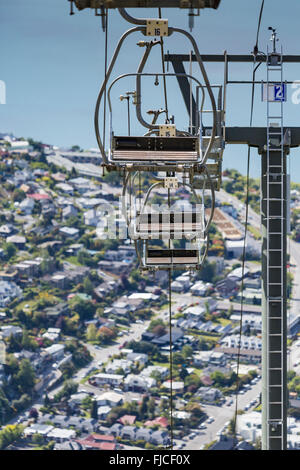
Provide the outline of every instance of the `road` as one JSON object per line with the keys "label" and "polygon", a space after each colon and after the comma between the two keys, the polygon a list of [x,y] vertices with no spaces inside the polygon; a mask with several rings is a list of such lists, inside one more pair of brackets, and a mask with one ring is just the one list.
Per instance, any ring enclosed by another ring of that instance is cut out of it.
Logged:
{"label": "road", "polygon": [[[203,422],[208,427],[204,430],[201,430],[199,434],[194,439],[188,440],[185,449],[190,450],[197,450],[216,439],[217,434],[234,416],[236,404],[236,397],[234,394],[226,403],[231,400],[234,402],[229,406],[225,404],[221,407],[219,406],[207,405],[203,408],[207,415],[214,418],[214,421],[210,424]],[[238,394],[237,403],[237,410],[244,410],[245,406],[249,404],[253,400],[258,398],[261,391],[261,380],[254,385],[244,394]],[[252,406],[249,411],[253,408]]]}

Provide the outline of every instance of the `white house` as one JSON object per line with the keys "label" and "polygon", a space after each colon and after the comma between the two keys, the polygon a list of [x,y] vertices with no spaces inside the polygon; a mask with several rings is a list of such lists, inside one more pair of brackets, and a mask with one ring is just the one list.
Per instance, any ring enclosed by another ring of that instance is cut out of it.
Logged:
{"label": "white house", "polygon": [[79,230],[77,228],[71,227],[62,227],[59,229],[60,235],[61,233],[64,237],[73,238],[77,238],[79,234]]}
{"label": "white house", "polygon": [[69,184],[61,182],[61,183],[56,184],[55,188],[59,189],[61,191],[66,194],[71,195],[73,195],[74,190],[73,186],[72,186]]}
{"label": "white house", "polygon": [[11,325],[8,325],[0,327],[1,335],[3,338],[7,338],[11,336],[11,335],[14,336],[21,335],[22,333],[22,328],[17,326]]}
{"label": "white house", "polygon": [[97,227],[100,218],[95,209],[91,209],[84,213],[84,224],[88,226],[93,226]]}
{"label": "white house", "polygon": [[242,414],[237,416],[237,430],[244,440],[254,442],[259,438],[261,438],[262,417],[261,413],[256,411],[251,412]]}
{"label": "white house", "polygon": [[0,281],[0,307],[5,307],[13,298],[17,297],[21,297],[22,293],[22,291],[14,282],[4,281]]}
{"label": "white house", "polygon": [[211,283],[205,283],[202,281],[197,281],[190,289],[192,295],[200,296],[204,296],[206,295],[208,290],[212,285]]}
{"label": "white house", "polygon": [[60,442],[69,441],[70,439],[74,439],[76,436],[76,431],[71,429],[66,429],[54,428],[48,432],[47,435],[47,439],[57,441],[55,442]]}
{"label": "white house", "polygon": [[116,359],[111,362],[113,363],[108,364],[105,369],[106,373],[112,374],[116,373],[117,370],[122,369],[124,372],[124,374],[128,374],[130,372],[133,362],[127,359]]}
{"label": "white house", "polygon": [[92,379],[98,386],[102,385],[107,384],[114,386],[118,386],[122,383],[123,379],[122,375],[115,374],[99,373],[93,376]]}
{"label": "white house", "polygon": [[57,343],[58,344],[54,344],[49,347],[45,348],[44,351],[45,354],[51,356],[52,360],[57,361],[57,360],[61,360],[63,358],[64,354],[65,345]]}
{"label": "white house", "polygon": [[26,215],[31,215],[35,205],[35,201],[31,198],[26,198],[18,205],[18,209],[19,209]]}
{"label": "white house", "polygon": [[159,373],[162,378],[164,378],[168,376],[169,374],[169,368],[163,366],[153,365],[154,366],[149,366],[143,370],[142,371],[140,374],[142,377],[149,377],[154,373]]}
{"label": "white house", "polygon": [[114,407],[122,404],[124,400],[123,399],[123,395],[114,391],[103,392],[102,394],[95,397],[98,406],[107,406]]}
{"label": "white house", "polygon": [[125,390],[148,390],[151,388],[156,386],[156,380],[153,378],[145,376],[139,375],[129,374],[124,380],[124,386]]}

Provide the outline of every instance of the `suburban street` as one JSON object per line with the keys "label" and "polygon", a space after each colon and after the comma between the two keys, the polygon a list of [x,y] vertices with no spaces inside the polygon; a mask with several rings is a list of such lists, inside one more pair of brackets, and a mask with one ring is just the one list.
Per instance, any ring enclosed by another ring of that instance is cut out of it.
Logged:
{"label": "suburban street", "polygon": [[[210,424],[203,422],[208,427],[204,430],[201,430],[199,434],[195,438],[188,441],[185,448],[189,450],[198,450],[215,439],[217,434],[234,416],[236,404],[236,395],[232,395],[221,408],[220,406],[205,405],[204,410],[208,415],[214,418],[214,421]],[[237,400],[237,410],[244,410],[245,406],[249,404],[253,400],[258,398],[261,391],[261,380],[254,385],[244,394],[239,394]],[[233,403],[228,406],[228,402],[232,402]]]}

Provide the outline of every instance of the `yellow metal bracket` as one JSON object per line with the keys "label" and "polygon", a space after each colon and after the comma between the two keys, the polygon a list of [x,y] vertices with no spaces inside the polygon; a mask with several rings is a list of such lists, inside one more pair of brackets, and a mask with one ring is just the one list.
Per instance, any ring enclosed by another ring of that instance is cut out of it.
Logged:
{"label": "yellow metal bracket", "polygon": [[149,36],[168,36],[168,20],[166,19],[147,19],[146,31],[146,35]]}

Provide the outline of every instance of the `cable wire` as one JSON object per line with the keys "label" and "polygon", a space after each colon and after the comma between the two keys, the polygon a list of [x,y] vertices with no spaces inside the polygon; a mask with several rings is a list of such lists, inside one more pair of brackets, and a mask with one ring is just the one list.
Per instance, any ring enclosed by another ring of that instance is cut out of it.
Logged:
{"label": "cable wire", "polygon": [[[105,78],[107,74],[108,50],[108,9],[106,9],[105,20],[105,47],[104,45],[105,53]],[[106,85],[105,83],[104,98],[103,118],[103,140],[104,152],[105,150],[105,144],[106,124]]]}
{"label": "cable wire", "polygon": [[[167,76],[163,75],[163,80],[164,94],[165,106],[166,118],[166,122],[169,122],[168,109],[167,92],[166,81],[166,77]],[[161,50],[161,54],[162,70],[163,74],[165,74],[165,70],[164,53],[164,45],[163,38],[162,36],[160,40]],[[162,17],[161,12],[161,8],[158,8],[159,16],[160,20]]]}
{"label": "cable wire", "polygon": [[172,271],[170,267],[169,272],[169,342],[170,370],[170,442],[170,449],[173,450],[173,366],[172,343],[172,317],[171,313],[172,307],[171,309],[172,299],[171,283],[172,277]]}
{"label": "cable wire", "polygon": [[256,43],[254,47],[254,54],[256,55],[258,52],[258,44],[261,21],[264,7],[264,0],[262,0],[259,16],[257,30],[256,39]]}
{"label": "cable wire", "polygon": [[[242,257],[242,269],[241,292],[241,309],[240,314],[239,337],[238,347],[237,362],[237,369],[235,409],[234,415],[233,432],[235,439],[236,437],[236,430],[237,418],[238,404],[239,382],[240,353],[241,349],[241,341],[243,326],[243,313],[244,297],[243,293],[244,287],[245,262],[246,254],[246,242],[248,230],[248,222],[249,200],[249,181],[250,165],[251,147],[248,145],[247,164],[246,189],[246,199],[245,203],[246,207],[245,216],[244,239]],[[259,15],[256,39],[256,43],[254,47],[254,58],[252,80],[251,106],[250,115],[250,127],[252,127],[253,115],[254,102],[255,84],[255,75],[257,70],[261,63],[261,62],[256,65],[256,56],[258,52],[258,43],[260,27],[264,5],[264,0],[262,0],[261,8]]]}

